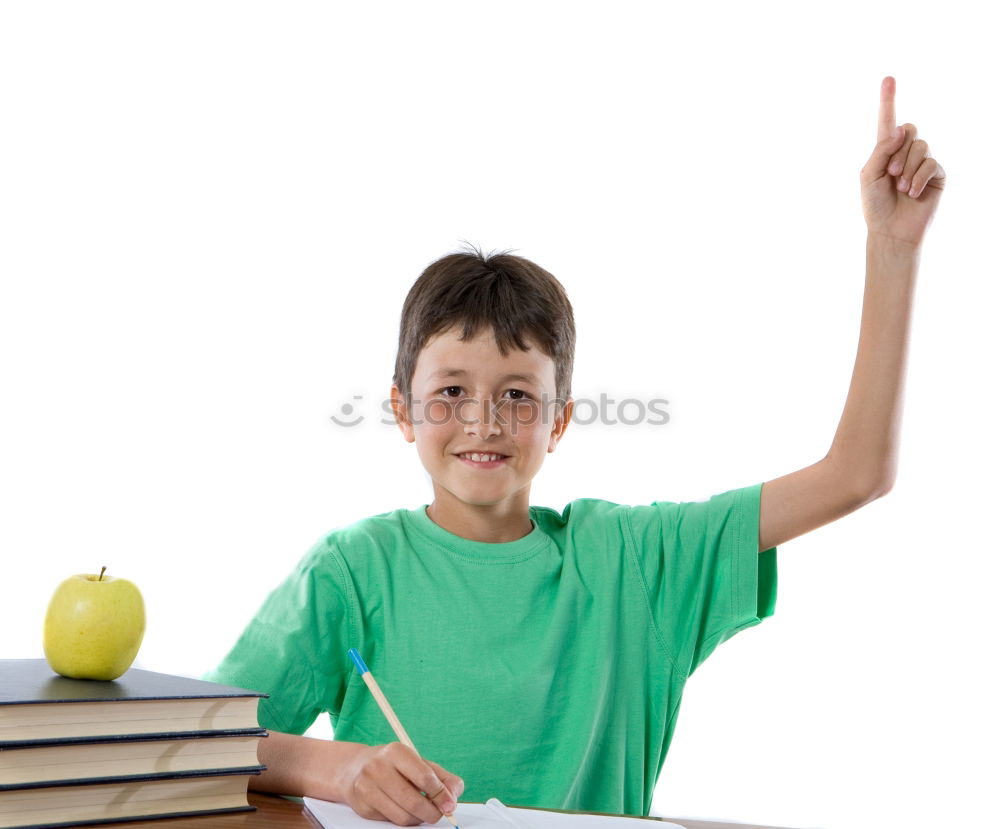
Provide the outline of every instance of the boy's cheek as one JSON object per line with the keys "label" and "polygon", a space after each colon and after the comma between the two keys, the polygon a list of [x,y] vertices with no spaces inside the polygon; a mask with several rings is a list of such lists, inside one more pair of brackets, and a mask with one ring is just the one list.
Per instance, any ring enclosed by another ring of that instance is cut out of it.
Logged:
{"label": "boy's cheek", "polygon": [[511,429],[526,433],[531,433],[545,428],[548,415],[545,408],[531,403],[524,403],[511,411]]}
{"label": "boy's cheek", "polygon": [[448,423],[454,417],[450,405],[443,401],[438,400],[423,404],[414,404],[414,425],[424,427],[439,427]]}

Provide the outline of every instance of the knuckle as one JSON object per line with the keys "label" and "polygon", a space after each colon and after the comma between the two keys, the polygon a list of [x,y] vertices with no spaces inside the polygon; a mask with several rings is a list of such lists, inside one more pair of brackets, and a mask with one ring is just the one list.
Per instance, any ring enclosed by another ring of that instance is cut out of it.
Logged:
{"label": "knuckle", "polygon": [[365,765],[361,771],[360,777],[360,781],[366,784],[375,779],[382,773],[385,767],[385,763],[381,761],[377,756]]}
{"label": "knuckle", "polygon": [[376,755],[380,763],[388,765],[398,760],[401,755],[402,744],[397,742],[386,744],[380,748]]}
{"label": "knuckle", "polygon": [[443,784],[436,774],[431,770],[425,770],[421,776],[421,785],[424,791],[426,791],[429,797],[433,797],[443,788]]}
{"label": "knuckle", "polygon": [[374,776],[371,771],[367,769],[363,769],[362,771],[355,779],[353,787],[355,792],[367,797],[369,792],[373,790],[375,781]]}

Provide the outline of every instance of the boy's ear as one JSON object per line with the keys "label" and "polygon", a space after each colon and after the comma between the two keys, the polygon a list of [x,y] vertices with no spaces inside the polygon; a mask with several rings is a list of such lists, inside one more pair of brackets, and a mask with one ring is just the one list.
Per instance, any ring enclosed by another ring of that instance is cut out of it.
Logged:
{"label": "boy's ear", "polygon": [[390,402],[396,422],[406,441],[411,443],[415,441],[413,426],[402,394],[397,386],[393,383],[390,393]]}
{"label": "boy's ear", "polygon": [[573,397],[567,399],[560,412],[555,419],[553,429],[550,435],[550,439],[548,448],[548,452],[554,452],[557,444],[561,439],[572,417],[573,403]]}

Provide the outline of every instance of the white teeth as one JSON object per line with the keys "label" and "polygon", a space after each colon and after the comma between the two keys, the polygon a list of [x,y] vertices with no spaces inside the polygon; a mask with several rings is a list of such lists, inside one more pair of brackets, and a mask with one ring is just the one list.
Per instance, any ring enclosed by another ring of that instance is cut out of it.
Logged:
{"label": "white teeth", "polygon": [[476,462],[496,461],[505,456],[497,454],[466,453],[465,453],[461,455],[461,457],[470,459]]}

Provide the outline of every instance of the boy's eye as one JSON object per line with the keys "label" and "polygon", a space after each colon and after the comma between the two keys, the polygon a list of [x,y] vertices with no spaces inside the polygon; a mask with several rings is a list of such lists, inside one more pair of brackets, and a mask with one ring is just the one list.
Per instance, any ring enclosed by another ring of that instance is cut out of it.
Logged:
{"label": "boy's eye", "polygon": [[[459,386],[450,386],[441,389],[438,393],[446,397],[455,397],[459,396],[463,388]],[[525,400],[530,399],[530,396],[525,392],[519,389],[509,389],[508,392],[514,395],[511,399],[516,400]]]}

